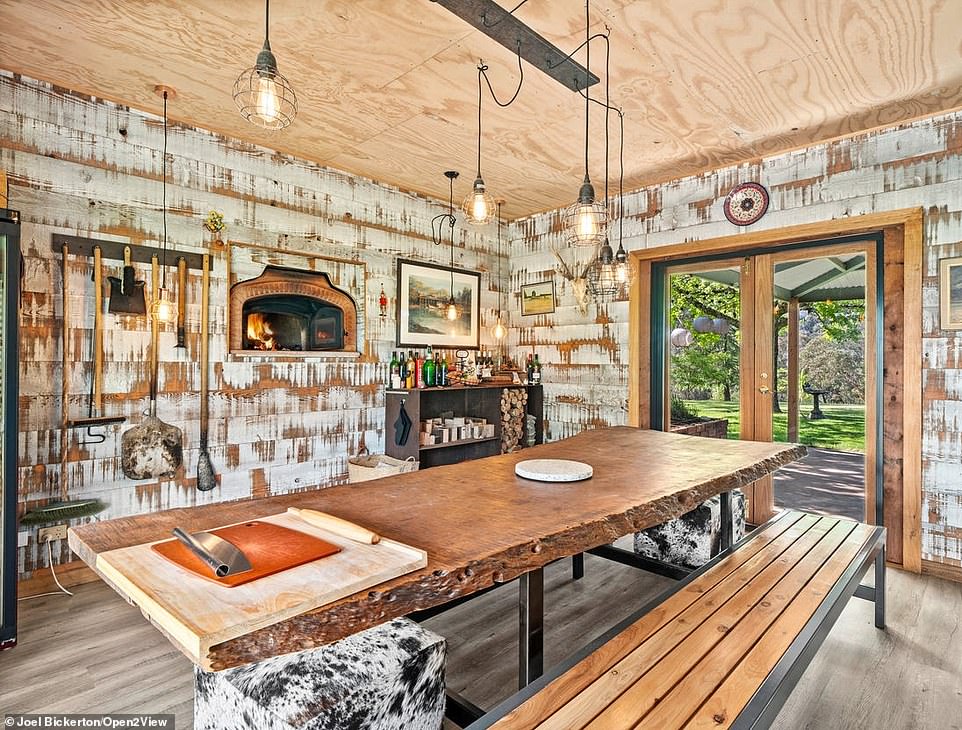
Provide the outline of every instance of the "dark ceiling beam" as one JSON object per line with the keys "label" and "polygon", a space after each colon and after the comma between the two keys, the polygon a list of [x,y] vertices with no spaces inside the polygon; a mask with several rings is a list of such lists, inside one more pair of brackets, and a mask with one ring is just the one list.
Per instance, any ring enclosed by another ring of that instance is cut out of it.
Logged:
{"label": "dark ceiling beam", "polygon": [[590,72],[523,22],[492,0],[431,0],[445,8],[506,48],[513,54],[520,54],[522,59],[573,91],[579,91],[599,82],[599,77]]}

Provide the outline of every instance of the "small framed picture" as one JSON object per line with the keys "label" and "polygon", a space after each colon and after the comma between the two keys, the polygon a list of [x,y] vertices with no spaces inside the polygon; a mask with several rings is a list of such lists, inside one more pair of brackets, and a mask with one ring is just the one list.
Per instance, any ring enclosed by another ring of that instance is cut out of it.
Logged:
{"label": "small framed picture", "polygon": [[940,285],[941,329],[962,329],[962,257],[944,259],[940,260]]}
{"label": "small framed picture", "polygon": [[555,293],[553,280],[549,280],[532,284],[521,285],[521,315],[536,315],[552,313],[555,311]]}

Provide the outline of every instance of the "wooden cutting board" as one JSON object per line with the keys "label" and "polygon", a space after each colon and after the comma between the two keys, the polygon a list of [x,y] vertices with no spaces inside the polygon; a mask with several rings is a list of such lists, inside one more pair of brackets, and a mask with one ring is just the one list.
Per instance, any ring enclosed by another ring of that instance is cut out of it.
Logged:
{"label": "wooden cutting board", "polygon": [[427,554],[422,550],[385,538],[372,545],[352,541],[308,524],[286,512],[255,520],[262,523],[288,528],[322,540],[338,548],[340,552],[233,587],[224,586],[185,570],[153,549],[157,542],[106,551],[97,556],[95,569],[123,595],[140,608],[146,617],[195,663],[206,670],[211,670],[208,654],[210,647],[332,602],[427,565]]}
{"label": "wooden cutting board", "polygon": [[220,578],[214,575],[210,567],[177,538],[153,544],[152,549],[170,561],[193,574],[222,586],[235,587],[340,552],[340,547],[301,531],[290,529],[270,522],[253,521],[208,531],[232,544],[245,554],[251,566],[250,570]]}

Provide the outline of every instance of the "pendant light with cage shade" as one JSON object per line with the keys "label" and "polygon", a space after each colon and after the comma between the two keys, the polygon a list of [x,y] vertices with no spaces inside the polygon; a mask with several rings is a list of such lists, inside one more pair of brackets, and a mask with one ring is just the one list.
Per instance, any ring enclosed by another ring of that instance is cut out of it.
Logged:
{"label": "pendant light with cage shade", "polygon": [[497,318],[495,324],[492,328],[491,333],[495,340],[500,343],[508,333],[503,321],[503,285],[501,267],[502,256],[501,243],[501,233],[502,227],[501,210],[504,200],[500,198],[495,200],[496,206],[497,230],[498,279],[498,309]]}
{"label": "pendant light with cage shade", "polygon": [[484,225],[490,222],[494,214],[496,202],[487,191],[481,172],[482,118],[483,86],[482,81],[486,83],[492,98],[495,103],[502,108],[510,106],[518,97],[524,81],[524,76],[521,52],[521,46],[519,40],[518,51],[518,59],[519,81],[517,88],[507,101],[501,101],[496,94],[487,73],[489,68],[481,59],[477,67],[478,73],[478,131],[477,154],[477,174],[471,190],[462,203],[462,209],[469,224]]}
{"label": "pendant light with cage shade", "polygon": [[286,77],[279,73],[276,58],[271,49],[269,38],[269,0],[265,0],[265,38],[263,46],[256,59],[254,66],[242,72],[235,82],[233,89],[233,98],[242,116],[254,125],[270,130],[278,130],[288,127],[293,121],[297,112],[297,101],[295,92]]}
{"label": "pendant light with cage shade", "polygon": [[[595,199],[595,192],[589,176],[589,114],[590,96],[584,89],[585,103],[585,141],[584,156],[585,170],[577,201],[565,209],[564,218],[565,241],[570,245],[581,246],[596,246],[604,241],[608,222],[608,212],[605,204]],[[589,6],[586,1],[585,8],[586,42],[586,68],[590,76],[590,29]]]}
{"label": "pendant light with cage shade", "polygon": [[176,309],[172,298],[166,287],[166,263],[167,241],[167,156],[168,134],[168,98],[174,95],[173,90],[165,86],[157,86],[154,91],[163,96],[163,153],[162,162],[163,166],[162,185],[163,237],[161,263],[163,280],[160,288],[154,293],[154,297],[151,303],[151,316],[158,322],[169,323],[174,321],[176,317]]}
{"label": "pendant light with cage shade", "polygon": [[478,67],[478,131],[477,154],[477,175],[470,192],[462,204],[462,209],[465,214],[467,222],[476,225],[484,225],[490,222],[494,208],[492,197],[486,190],[485,184],[481,172],[482,115],[482,101],[483,93],[482,80],[484,72],[487,68],[482,61]]}
{"label": "pendant light with cage shade", "polygon": [[601,34],[606,43],[606,86],[604,102],[591,98],[587,91],[583,92],[588,100],[604,107],[605,111],[605,201],[608,202],[608,146],[609,112],[614,111],[619,117],[619,177],[618,200],[618,251],[613,250],[607,235],[599,249],[598,255],[589,268],[587,274],[587,289],[597,300],[605,300],[624,292],[631,279],[631,268],[627,253],[623,244],[624,204],[624,111],[618,107],[610,104],[610,42],[607,34]]}
{"label": "pendant light with cage shade", "polygon": [[[619,280],[619,262],[617,256],[622,255],[628,259],[623,247],[619,244],[619,255],[614,254],[607,233],[595,259],[588,268],[586,285],[589,293],[598,301],[604,301],[613,298],[622,289],[622,284]],[[606,41],[606,82],[604,103],[590,97],[587,88],[584,92],[587,101],[594,101],[604,107],[605,112],[604,121],[605,126],[604,203],[607,211],[609,199],[609,113],[613,110],[617,111],[622,120],[622,151],[623,149],[623,113],[610,104],[610,44],[607,37],[603,35]],[[622,183],[623,181],[623,163],[622,165]]]}

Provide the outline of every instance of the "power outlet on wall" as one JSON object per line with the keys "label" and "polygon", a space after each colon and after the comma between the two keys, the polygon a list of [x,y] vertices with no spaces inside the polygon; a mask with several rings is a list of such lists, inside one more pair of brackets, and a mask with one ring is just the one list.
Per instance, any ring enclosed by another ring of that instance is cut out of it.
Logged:
{"label": "power outlet on wall", "polygon": [[67,524],[62,524],[39,529],[38,539],[41,544],[51,540],[63,540],[67,538]]}

